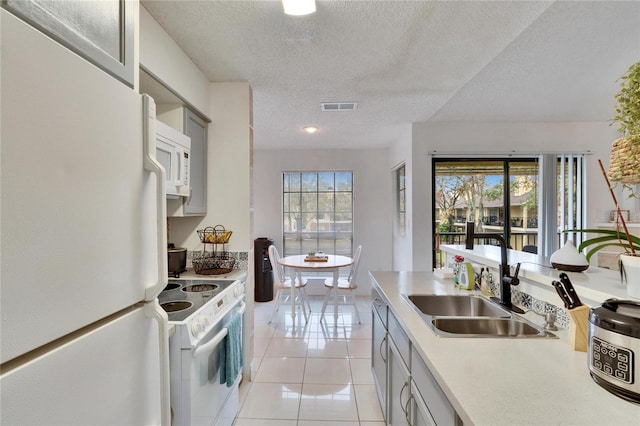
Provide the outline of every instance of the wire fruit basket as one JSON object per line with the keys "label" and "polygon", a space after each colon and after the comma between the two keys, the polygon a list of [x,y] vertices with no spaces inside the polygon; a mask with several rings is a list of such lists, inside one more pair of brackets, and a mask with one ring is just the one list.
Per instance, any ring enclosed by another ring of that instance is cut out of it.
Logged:
{"label": "wire fruit basket", "polygon": [[197,233],[202,243],[221,244],[227,244],[232,234],[232,231],[226,229],[221,225],[217,225],[214,227],[209,226],[201,230],[197,230]]}
{"label": "wire fruit basket", "polygon": [[[203,251],[199,254],[194,254],[192,262],[195,273],[203,275],[216,275],[225,274],[231,272],[235,263],[235,259],[229,256],[226,250],[226,244],[230,239],[232,232],[227,230],[221,225],[217,225],[213,227],[210,226],[196,231],[203,245]],[[208,250],[208,245],[211,245],[211,250]],[[223,245],[220,251],[219,245]]]}

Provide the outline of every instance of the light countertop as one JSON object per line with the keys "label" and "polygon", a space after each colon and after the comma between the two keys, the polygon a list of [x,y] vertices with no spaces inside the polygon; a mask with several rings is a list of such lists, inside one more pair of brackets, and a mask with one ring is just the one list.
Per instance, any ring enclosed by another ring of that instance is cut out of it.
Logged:
{"label": "light countertop", "polygon": [[[574,351],[568,346],[566,329],[554,332],[560,339],[438,338],[418,314],[401,298],[400,294],[469,294],[470,292],[456,289],[451,280],[438,280],[429,272],[369,272],[373,286],[379,288],[389,303],[390,309],[397,318],[449,400],[465,424],[492,425],[540,425],[563,424],[586,425],[640,425],[640,406],[616,397],[596,384],[589,375],[586,353]],[[542,319],[530,313],[527,319],[540,324]]]}

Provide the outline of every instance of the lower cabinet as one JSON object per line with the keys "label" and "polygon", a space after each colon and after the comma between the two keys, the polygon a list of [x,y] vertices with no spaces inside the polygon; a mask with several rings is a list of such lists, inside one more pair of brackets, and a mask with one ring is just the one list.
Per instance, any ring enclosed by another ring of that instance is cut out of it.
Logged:
{"label": "lower cabinet", "polygon": [[411,424],[411,408],[409,403],[411,402],[410,385],[411,378],[409,370],[403,360],[399,350],[391,338],[389,339],[388,346],[388,409],[387,424],[397,426]]}
{"label": "lower cabinet", "polygon": [[382,416],[387,419],[387,362],[388,354],[387,341],[388,337],[387,330],[387,306],[374,288],[371,295],[371,327],[372,331],[371,346],[371,370],[373,374],[373,378],[382,410]]}
{"label": "lower cabinet", "polygon": [[419,426],[427,425],[436,426],[461,426],[462,422],[445,395],[395,316],[388,307],[386,302],[374,287],[372,294],[372,370],[377,391],[387,425],[398,426],[402,425]]}
{"label": "lower cabinet", "polygon": [[[386,326],[386,305],[384,308],[385,318],[384,323],[379,313],[375,306],[372,309],[372,347],[371,366],[377,393],[381,406],[384,418],[387,418],[386,400],[387,388],[387,369],[388,347],[387,342],[388,336]],[[371,304],[379,303],[374,298]]]}
{"label": "lower cabinet", "polygon": [[412,419],[411,426],[436,426],[437,424],[431,415],[426,403],[420,394],[417,385],[413,379],[411,381],[411,403]]}
{"label": "lower cabinet", "polygon": [[[453,407],[420,356],[412,346],[411,355],[411,371],[414,384],[412,388],[416,401],[422,401],[427,409],[433,424],[442,425],[459,425],[462,423]],[[427,425],[432,423],[423,423]]]}

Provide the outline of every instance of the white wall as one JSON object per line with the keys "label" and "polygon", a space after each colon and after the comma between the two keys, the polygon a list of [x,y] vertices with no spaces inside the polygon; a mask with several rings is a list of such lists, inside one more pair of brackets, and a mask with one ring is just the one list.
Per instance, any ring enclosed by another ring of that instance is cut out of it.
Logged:
{"label": "white wall", "polygon": [[[206,117],[212,117],[208,133],[207,215],[203,217],[172,218],[168,219],[170,242],[190,250],[202,250],[202,245],[196,233],[197,229],[221,224],[234,232],[226,248],[230,251],[248,252],[251,244],[249,212],[250,208],[250,170],[251,146],[250,127],[252,106],[251,90],[248,83],[211,83],[144,7],[140,7],[140,63],[165,85],[170,88],[193,108]],[[158,114],[167,123],[181,130],[182,110],[173,105],[159,105]]]}
{"label": "white wall", "polygon": [[413,250],[413,217],[412,210],[414,204],[412,198],[412,173],[413,169],[412,162],[412,129],[411,125],[407,124],[399,136],[397,141],[389,150],[389,160],[388,167],[390,171],[390,178],[393,185],[395,181],[393,174],[393,169],[402,164],[405,164],[406,198],[406,235],[398,235],[395,225],[394,211],[395,195],[396,197],[394,186],[392,188],[391,198],[389,201],[391,205],[392,220],[394,220],[394,232],[392,236],[392,270],[413,270],[413,260],[412,256]]}
{"label": "white wall", "polygon": [[[278,250],[282,253],[282,172],[287,171],[346,170],[354,172],[354,246],[362,243],[363,249],[359,272],[358,294],[370,294],[368,271],[390,270],[391,266],[391,229],[392,206],[391,183],[387,148],[374,150],[254,150],[254,230],[253,239],[260,237],[268,237],[273,239]],[[323,294],[324,290],[314,283],[309,285],[308,291],[312,294]]]}
{"label": "white wall", "polygon": [[139,9],[140,13],[140,64],[149,71],[166,86],[178,94],[200,113],[206,117],[210,117],[210,103],[209,80],[204,75],[144,7],[141,5]]}
{"label": "white wall", "polygon": [[251,89],[247,83],[211,83],[211,105],[210,109],[213,119],[208,128],[207,214],[205,217],[169,218],[171,242],[191,250],[202,250],[202,245],[195,230],[220,224],[234,233],[225,249],[234,252],[249,252],[253,240],[250,229],[251,153],[250,118]]}
{"label": "white wall", "polygon": [[412,186],[413,210],[413,239],[421,241],[421,245],[413,244],[413,270],[432,269],[432,205],[431,158],[429,154],[434,151],[453,154],[462,154],[466,152],[495,154],[502,153],[584,152],[588,151],[592,152],[587,161],[587,203],[588,207],[587,220],[590,225],[604,220],[605,216],[613,207],[607,188],[597,163],[598,158],[602,160],[606,169],[609,162],[609,152],[612,141],[617,137],[616,131],[605,122],[533,123],[471,122],[413,123],[412,170],[412,180],[407,184]]}

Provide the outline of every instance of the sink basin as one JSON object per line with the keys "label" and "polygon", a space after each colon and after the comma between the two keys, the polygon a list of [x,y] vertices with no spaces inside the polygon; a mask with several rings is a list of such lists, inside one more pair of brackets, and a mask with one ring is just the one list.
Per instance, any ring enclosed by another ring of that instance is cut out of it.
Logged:
{"label": "sink basin", "polygon": [[478,296],[468,295],[436,295],[412,294],[414,295],[402,295],[413,307],[423,314],[431,316],[448,316],[481,317],[500,317],[507,318],[511,317],[511,313],[503,308],[487,299]]}
{"label": "sink basin", "polygon": [[542,328],[534,325],[526,321],[514,318],[479,318],[434,318],[431,322],[435,334],[441,337],[482,337],[505,338],[532,338],[536,337],[551,338],[558,338],[555,335],[546,331]]}
{"label": "sink basin", "polygon": [[432,329],[437,336],[441,337],[510,338],[558,338],[553,334],[548,332],[542,328],[522,318],[513,316],[511,312],[497,304],[483,297],[472,295],[432,295],[418,294],[404,295],[400,296],[417,312],[421,314],[422,318]]}

